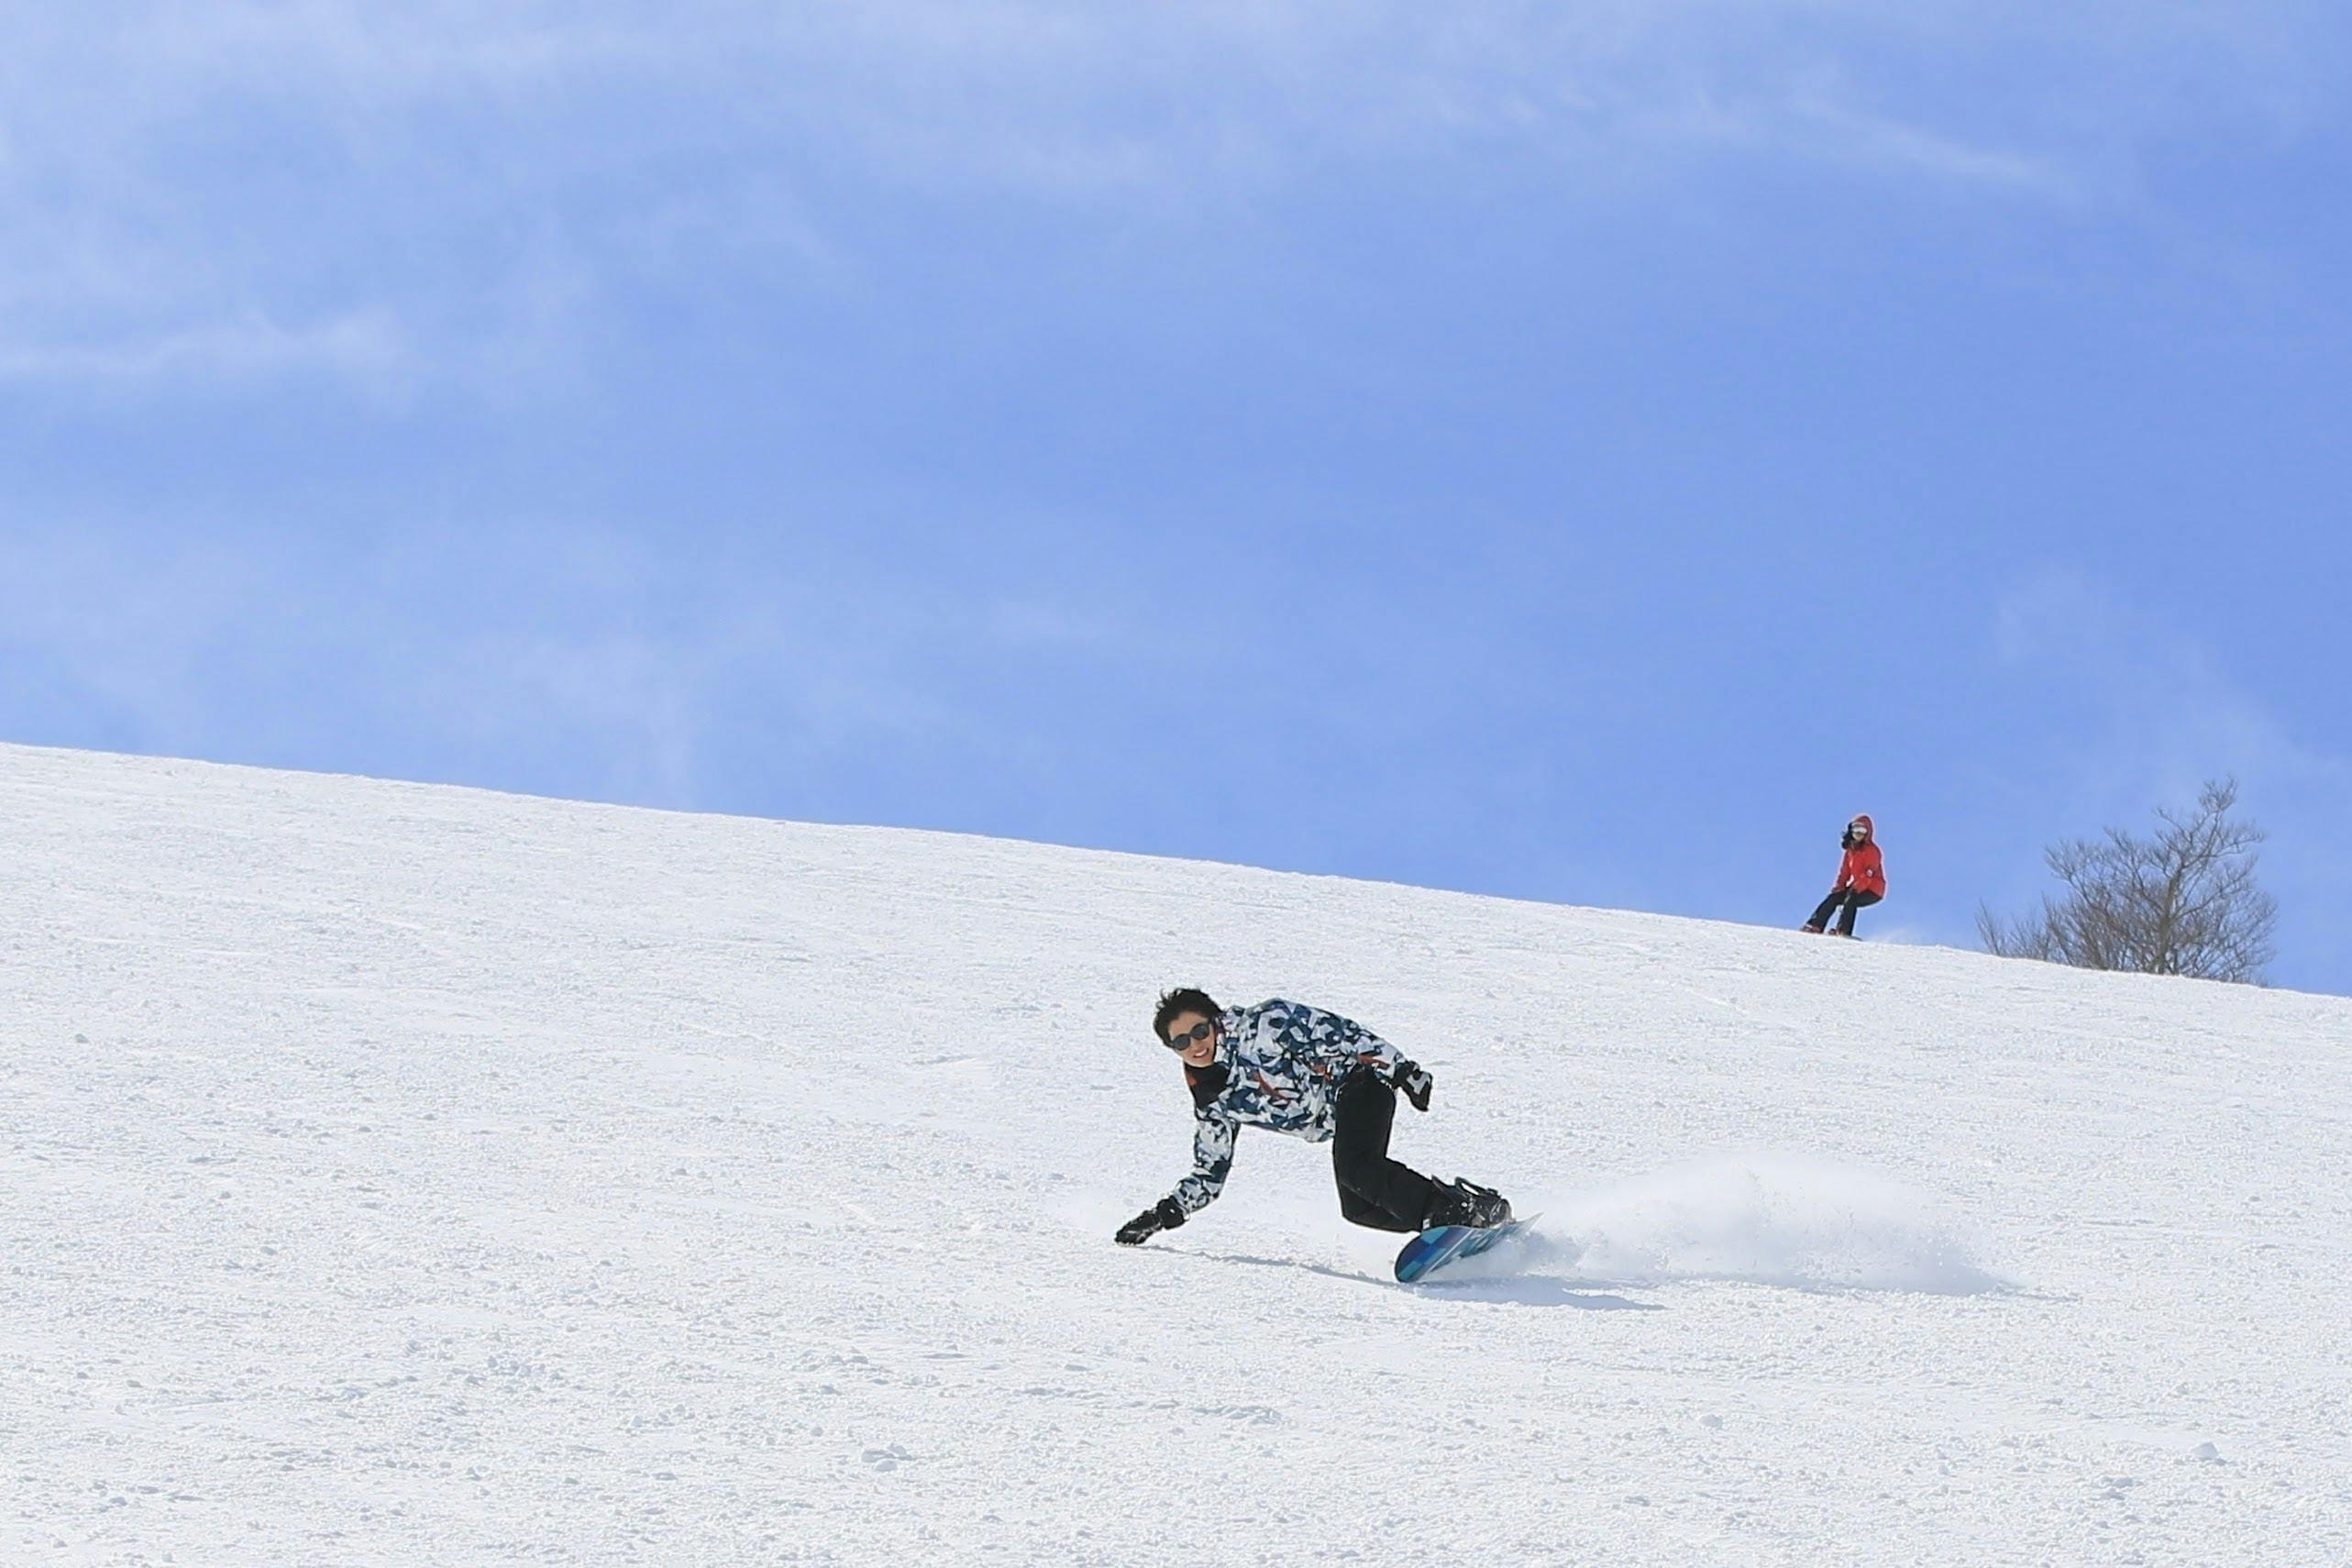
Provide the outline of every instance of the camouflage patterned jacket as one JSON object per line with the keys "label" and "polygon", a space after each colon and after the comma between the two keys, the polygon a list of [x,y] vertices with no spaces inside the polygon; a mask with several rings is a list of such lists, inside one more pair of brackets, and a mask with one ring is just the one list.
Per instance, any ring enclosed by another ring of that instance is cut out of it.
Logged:
{"label": "camouflage patterned jacket", "polygon": [[1238,1130],[1242,1125],[1264,1127],[1319,1143],[1333,1137],[1334,1104],[1340,1084],[1359,1065],[1369,1065],[1385,1082],[1405,1058],[1397,1048],[1352,1021],[1327,1011],[1276,999],[1220,1015],[1218,1055],[1209,1067],[1186,1070],[1197,1109],[1193,1169],[1171,1195],[1187,1216],[1218,1198],[1231,1169]]}

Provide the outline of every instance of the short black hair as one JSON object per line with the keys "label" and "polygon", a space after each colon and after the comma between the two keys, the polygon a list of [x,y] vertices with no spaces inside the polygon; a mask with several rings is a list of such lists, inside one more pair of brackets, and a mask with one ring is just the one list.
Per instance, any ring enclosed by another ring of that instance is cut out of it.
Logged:
{"label": "short black hair", "polygon": [[1168,1026],[1176,1017],[1189,1011],[1198,1012],[1212,1021],[1220,1017],[1222,1010],[1206,992],[1196,988],[1182,987],[1168,990],[1160,997],[1154,1017],[1154,1033],[1164,1044],[1166,1041]]}

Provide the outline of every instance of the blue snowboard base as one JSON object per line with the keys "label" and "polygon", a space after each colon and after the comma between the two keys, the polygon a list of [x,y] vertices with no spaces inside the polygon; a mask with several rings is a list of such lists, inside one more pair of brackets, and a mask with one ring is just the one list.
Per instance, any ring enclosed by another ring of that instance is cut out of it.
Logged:
{"label": "blue snowboard base", "polygon": [[1475,1255],[1530,1226],[1540,1216],[1531,1215],[1492,1227],[1442,1226],[1427,1229],[1406,1242],[1397,1256],[1394,1274],[1398,1282],[1411,1284],[1455,1259]]}

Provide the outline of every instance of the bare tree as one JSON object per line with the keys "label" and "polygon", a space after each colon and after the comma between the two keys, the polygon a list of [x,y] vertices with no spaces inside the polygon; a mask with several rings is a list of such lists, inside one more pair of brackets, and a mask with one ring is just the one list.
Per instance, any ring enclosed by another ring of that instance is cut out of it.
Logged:
{"label": "bare tree", "polygon": [[2204,784],[2195,811],[2184,816],[2159,808],[2157,831],[2145,838],[2111,827],[2103,840],[2066,840],[2046,850],[2046,862],[2067,889],[2062,898],[2044,897],[2041,911],[2007,923],[1982,905],[1976,921],[1988,951],[2090,967],[2261,983],[2261,971],[2274,955],[2276,900],[2256,883],[2257,847],[2268,835],[2254,823],[2229,819],[2238,793],[2234,778]]}

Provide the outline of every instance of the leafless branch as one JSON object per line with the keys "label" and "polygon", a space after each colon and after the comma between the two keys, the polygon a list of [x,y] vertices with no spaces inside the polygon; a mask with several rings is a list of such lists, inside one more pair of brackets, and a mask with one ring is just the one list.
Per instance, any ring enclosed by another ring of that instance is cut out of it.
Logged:
{"label": "leafless branch", "polygon": [[2145,837],[2110,827],[2100,840],[2065,840],[2046,850],[2046,864],[2066,890],[2060,898],[2045,897],[2040,911],[2007,922],[1982,905],[1976,917],[1980,936],[1989,952],[2092,967],[2258,983],[2275,950],[2276,901],[2256,880],[2257,848],[2268,836],[2258,826],[2230,818],[2238,795],[2235,780],[2207,781],[2192,813],[2158,809],[2156,831]]}

